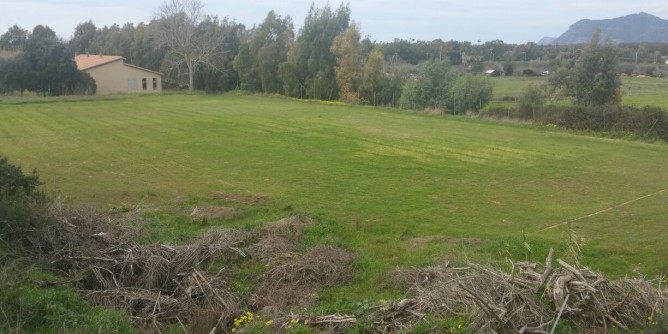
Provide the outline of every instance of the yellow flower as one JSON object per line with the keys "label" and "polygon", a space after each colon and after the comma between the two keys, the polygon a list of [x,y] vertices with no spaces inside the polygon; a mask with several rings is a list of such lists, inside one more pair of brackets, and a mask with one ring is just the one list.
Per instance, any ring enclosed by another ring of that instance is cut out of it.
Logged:
{"label": "yellow flower", "polygon": [[235,333],[237,329],[236,328],[232,328],[231,331],[233,333]]}
{"label": "yellow flower", "polygon": [[289,325],[285,328],[290,329],[292,329],[292,327],[293,326]]}
{"label": "yellow flower", "polygon": [[290,323],[295,324],[293,323],[298,323],[298,320],[294,319],[290,320]]}
{"label": "yellow flower", "polygon": [[266,327],[267,326],[271,326],[273,324],[273,320],[269,320],[265,322]]}

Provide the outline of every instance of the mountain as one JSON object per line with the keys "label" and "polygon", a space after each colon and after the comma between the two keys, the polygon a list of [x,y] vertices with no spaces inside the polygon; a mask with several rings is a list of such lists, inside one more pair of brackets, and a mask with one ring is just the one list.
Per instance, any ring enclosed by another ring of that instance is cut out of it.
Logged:
{"label": "mountain", "polygon": [[539,45],[548,45],[553,44],[553,41],[557,38],[553,37],[544,37],[539,41],[536,43]]}
{"label": "mountain", "polygon": [[633,14],[617,18],[600,20],[590,20],[586,19],[578,21],[574,24],[563,34],[549,43],[561,45],[587,43],[591,40],[593,33],[597,28],[601,30],[601,41],[609,40],[614,43],[635,42],[668,42],[668,21],[647,13],[642,12],[637,14]]}

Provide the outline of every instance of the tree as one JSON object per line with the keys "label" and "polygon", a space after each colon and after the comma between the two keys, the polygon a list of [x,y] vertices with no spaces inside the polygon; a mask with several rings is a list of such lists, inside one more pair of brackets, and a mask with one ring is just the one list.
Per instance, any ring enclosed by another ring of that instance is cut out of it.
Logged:
{"label": "tree", "polygon": [[10,27],[7,32],[0,36],[0,49],[10,51],[18,51],[22,50],[28,38],[28,31],[22,28],[17,25],[13,25],[15,26]]}
{"label": "tree", "polygon": [[503,71],[505,76],[512,76],[514,73],[514,66],[512,62],[508,60],[503,63]]}
{"label": "tree", "polygon": [[402,91],[401,102],[402,105],[421,109],[428,108],[445,110],[452,106],[452,86],[457,82],[458,74],[452,71],[448,61],[439,61],[431,60],[422,64],[421,68],[416,79],[407,83]]}
{"label": "tree", "polygon": [[[317,8],[312,4],[303,26],[293,48],[289,50],[288,61],[292,66],[282,66],[281,77],[287,92],[293,93],[302,92],[297,96],[302,96],[319,99],[336,99],[338,95],[338,88],[335,75],[336,57],[330,50],[335,37],[348,28],[350,19],[350,7],[342,5],[335,11],[328,5],[322,8]],[[298,85],[297,87],[294,82],[296,77]]]}
{"label": "tree", "polygon": [[577,60],[573,68],[562,70],[550,78],[550,84],[553,89],[563,88],[567,95],[574,98],[575,103],[586,106],[595,106],[621,103],[621,81],[617,75],[617,65],[618,61],[616,49],[613,45],[607,44],[603,46],[599,45],[600,33],[600,29],[594,33],[590,43]]}
{"label": "tree", "polygon": [[375,48],[370,54],[364,70],[364,75],[360,90],[360,98],[373,105],[384,104],[387,102],[383,95],[383,91],[387,88],[389,79],[385,75],[383,70],[385,58],[382,52],[379,48]]}
{"label": "tree", "polygon": [[545,93],[543,87],[531,84],[523,90],[519,98],[518,103],[518,110],[520,114],[526,117],[527,115],[535,116],[535,111],[541,109],[545,103]]}
{"label": "tree", "polygon": [[238,54],[234,61],[234,67],[241,79],[242,89],[270,93],[284,93],[283,83],[279,76],[279,64],[287,61],[288,52],[294,41],[294,30],[292,20],[289,16],[284,18],[270,11],[264,21],[252,31],[249,40],[242,45]]}
{"label": "tree", "polygon": [[184,66],[187,73],[188,87],[191,92],[194,88],[194,74],[200,66],[216,68],[219,60],[223,53],[220,30],[199,29],[201,23],[207,18],[202,11],[204,4],[199,0],[167,0],[158,10],[158,24],[155,31],[155,40],[158,47],[167,47],[166,65],[169,69],[179,73]]}
{"label": "tree", "polygon": [[25,58],[20,54],[13,57],[5,59],[0,59],[0,92],[11,92],[18,91],[21,97],[25,91],[29,87],[31,80],[31,70],[30,65]]}
{"label": "tree", "polygon": [[73,93],[75,87],[82,78],[79,73],[72,56],[66,52],[65,47],[61,40],[57,38],[55,32],[46,26],[38,25],[33,29],[32,33],[26,43],[21,57],[27,62],[28,72],[27,89],[33,91],[53,96]]}
{"label": "tree", "polygon": [[491,99],[493,91],[493,85],[489,78],[480,76],[465,75],[458,78],[454,86],[452,87],[453,111],[456,114],[464,113],[468,111],[472,111],[479,112]]}
{"label": "tree", "polygon": [[93,22],[90,20],[85,22],[84,22],[77,25],[73,36],[69,41],[67,46],[69,53],[74,54],[82,54],[90,52],[91,43],[95,37],[97,32],[97,28]]}
{"label": "tree", "polygon": [[361,35],[357,26],[354,22],[347,30],[337,36],[333,41],[331,48],[332,53],[336,56],[336,65],[335,69],[336,81],[338,85],[340,97],[346,102],[353,103],[357,103],[360,92],[360,84],[362,80],[363,69],[360,42]]}

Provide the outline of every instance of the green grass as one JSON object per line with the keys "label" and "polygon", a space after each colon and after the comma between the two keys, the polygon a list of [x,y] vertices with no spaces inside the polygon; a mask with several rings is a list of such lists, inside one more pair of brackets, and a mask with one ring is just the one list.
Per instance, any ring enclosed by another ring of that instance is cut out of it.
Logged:
{"label": "green grass", "polygon": [[[333,242],[358,251],[359,281],[347,287],[326,292],[325,300],[345,304],[361,298],[389,297],[381,287],[388,271],[397,266],[422,266],[441,262],[444,258],[502,262],[505,258],[542,260],[550,247],[557,247],[559,257],[567,258],[567,229],[560,223],[613,207],[608,211],[574,222],[574,231],[585,240],[582,263],[616,277],[637,272],[653,275],[668,271],[665,224],[668,208],[668,189],[668,145],[579,136],[547,128],[453,117],[431,116],[363,107],[325,105],[293,101],[285,98],[228,94],[220,96],[142,96],[100,101],[0,104],[0,152],[25,169],[37,168],[47,189],[57,189],[75,202],[92,203],[104,208],[142,204],[166,208],[177,195],[190,197],[178,213],[160,212],[152,215],[149,224],[157,238],[179,240],[210,225],[237,226],[253,225],[295,212],[315,216],[320,223],[310,229],[308,243]],[[212,204],[207,195],[215,191],[268,196],[268,203],[244,206],[248,214],[238,220],[209,222],[206,226],[196,225],[188,217],[188,208]],[[654,195],[622,206],[618,205],[650,194]],[[523,247],[523,233],[531,247],[530,252]]]}
{"label": "green grass", "polygon": [[78,296],[75,290],[65,282],[51,286],[38,286],[35,282],[63,282],[62,278],[41,272],[34,269],[24,272],[25,268],[13,268],[3,266],[0,276],[0,327],[1,333],[130,333],[137,332],[123,313],[100,307],[92,307]]}
{"label": "green grass", "polygon": [[[646,105],[660,107],[668,110],[668,78],[655,78],[651,77],[643,78],[622,77],[622,85],[623,103],[631,105],[642,106]],[[512,76],[510,77],[502,77],[490,78],[494,84],[494,89],[493,100],[490,104],[491,107],[501,107],[506,108],[515,107],[517,103],[510,101],[501,101],[502,98],[515,97],[519,97],[524,89],[530,84],[539,85],[547,84],[548,77],[520,77]]]}
{"label": "green grass", "polygon": [[668,110],[668,78],[653,78],[649,77],[645,78],[627,78],[622,78],[623,103],[640,106],[646,105],[657,106]]}
{"label": "green grass", "polygon": [[490,78],[494,85],[493,99],[500,99],[504,97],[519,97],[524,89],[530,85],[541,85],[547,83],[547,77],[532,77],[510,76],[505,76],[503,77],[498,77]]}

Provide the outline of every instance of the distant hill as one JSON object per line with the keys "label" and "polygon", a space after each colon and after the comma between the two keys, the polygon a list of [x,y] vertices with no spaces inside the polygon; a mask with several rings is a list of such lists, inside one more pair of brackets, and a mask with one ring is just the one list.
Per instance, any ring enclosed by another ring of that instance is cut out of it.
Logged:
{"label": "distant hill", "polygon": [[543,44],[557,44],[561,45],[572,44],[588,43],[591,39],[593,33],[597,28],[601,30],[601,41],[609,40],[615,43],[634,42],[668,42],[668,21],[647,13],[642,12],[637,14],[633,14],[617,18],[600,20],[581,20],[572,25],[566,32],[557,38],[549,42],[549,38],[542,38]]}

